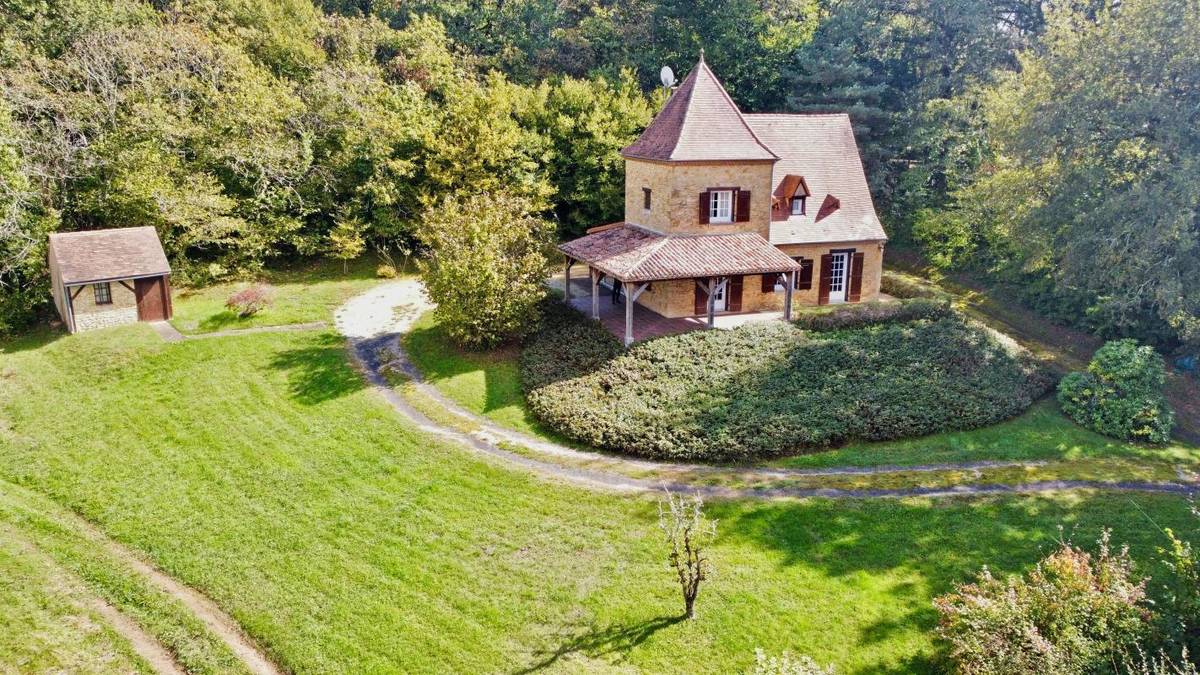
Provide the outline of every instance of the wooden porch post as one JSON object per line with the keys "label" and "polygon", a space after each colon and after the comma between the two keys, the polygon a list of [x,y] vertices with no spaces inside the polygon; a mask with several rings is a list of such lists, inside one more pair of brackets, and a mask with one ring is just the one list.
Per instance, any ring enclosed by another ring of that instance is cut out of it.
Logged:
{"label": "wooden porch post", "polygon": [[625,292],[625,331],[624,344],[627,348],[634,342],[632,325],[633,318],[634,294],[635,296],[634,284],[627,282],[621,282]]}
{"label": "wooden porch post", "polygon": [[574,260],[568,256],[565,258],[565,274],[564,295],[566,303],[569,305],[572,299],[571,278],[571,272]]}
{"label": "wooden porch post", "polygon": [[601,274],[596,270],[589,266],[589,271],[591,282],[592,319],[599,320],[599,296],[598,287]]}
{"label": "wooden porch post", "polygon": [[715,328],[715,293],[716,277],[710,277],[707,281],[707,324],[709,328]]}
{"label": "wooden porch post", "polygon": [[784,306],[783,317],[785,321],[790,321],[792,316],[792,310],[793,290],[796,272],[792,271],[786,274],[786,282]]}

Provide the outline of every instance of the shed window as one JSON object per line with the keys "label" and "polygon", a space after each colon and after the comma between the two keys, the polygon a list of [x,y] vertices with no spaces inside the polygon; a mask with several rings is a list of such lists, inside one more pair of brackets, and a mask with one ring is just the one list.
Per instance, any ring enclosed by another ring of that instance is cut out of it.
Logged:
{"label": "shed window", "polygon": [[649,211],[651,210],[652,196],[652,190],[649,188],[643,188],[643,206],[644,210]]}
{"label": "shed window", "polygon": [[111,287],[109,283],[106,282],[102,283],[93,284],[94,297],[94,301],[96,305],[112,304],[111,291]]}
{"label": "shed window", "polygon": [[805,203],[806,201],[804,196],[794,196],[791,200],[791,210],[790,208],[791,215],[805,215]]}
{"label": "shed window", "polygon": [[709,222],[714,223],[728,223],[732,222],[732,202],[733,190],[714,190],[710,192],[710,205]]}

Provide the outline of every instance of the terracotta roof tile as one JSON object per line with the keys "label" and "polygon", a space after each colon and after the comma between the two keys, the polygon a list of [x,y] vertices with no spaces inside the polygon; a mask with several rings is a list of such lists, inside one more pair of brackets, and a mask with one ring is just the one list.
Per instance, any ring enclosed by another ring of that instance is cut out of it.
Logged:
{"label": "terracotta roof tile", "polygon": [[100,281],[169,274],[171,270],[154,227],[137,227],[50,234],[49,240],[49,254],[56,262],[63,283],[68,285]]}
{"label": "terracotta roof tile", "polygon": [[738,233],[703,235],[665,235],[627,224],[621,227],[603,230],[560,245],[559,249],[568,256],[588,264],[617,279],[634,282],[701,277],[798,271],[799,265],[756,233]]}
{"label": "terracotta roof tile", "polygon": [[777,194],[787,186],[781,185],[793,176],[802,176],[810,192],[807,214],[793,216],[788,212],[778,213],[770,225],[770,240],[773,244],[837,242],[888,239],[875,211],[849,118],[846,114],[751,114],[743,116],[757,134],[781,159],[774,165],[773,178]]}
{"label": "terracotta roof tile", "polygon": [[669,161],[773,160],[777,158],[770,148],[761,141],[705,62],[701,60],[682,82],[659,113],[636,141],[622,151],[624,157]]}

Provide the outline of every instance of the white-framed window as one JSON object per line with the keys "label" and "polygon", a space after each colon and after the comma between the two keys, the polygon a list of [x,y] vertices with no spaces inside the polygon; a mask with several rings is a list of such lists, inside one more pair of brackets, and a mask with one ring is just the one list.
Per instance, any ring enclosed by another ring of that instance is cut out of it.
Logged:
{"label": "white-framed window", "polygon": [[791,198],[791,215],[805,215],[805,197],[801,196],[796,196]]}
{"label": "white-framed window", "polygon": [[709,223],[731,223],[733,214],[733,190],[714,190],[710,192],[710,200]]}
{"label": "white-framed window", "polygon": [[112,302],[111,291],[111,285],[107,282],[93,284],[94,300],[94,304],[98,305],[111,304]]}

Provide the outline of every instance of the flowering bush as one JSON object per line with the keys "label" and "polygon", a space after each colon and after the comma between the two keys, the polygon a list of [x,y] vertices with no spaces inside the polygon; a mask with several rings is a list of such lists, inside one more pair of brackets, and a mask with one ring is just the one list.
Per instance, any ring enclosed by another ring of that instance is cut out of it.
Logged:
{"label": "flowering bush", "polygon": [[1136,578],[1127,549],[1111,551],[1106,531],[1099,541],[1096,556],[1067,543],[1039,563],[1028,576],[998,580],[985,567],[975,582],[959,585],[953,593],[938,598],[933,602],[940,616],[938,635],[950,645],[949,655],[959,673],[998,675],[1036,673],[1068,675],[1101,671],[1122,659],[1148,632],[1150,616],[1145,591],[1145,580]]}
{"label": "flowering bush", "polygon": [[1096,352],[1086,371],[1072,373],[1063,378],[1058,389],[1058,399],[1065,413],[1079,424],[1111,437],[1150,443],[1164,443],[1169,439],[1175,416],[1162,394],[1165,377],[1163,359],[1150,346],[1139,346],[1135,339],[1109,341]]}
{"label": "flowering bush", "polygon": [[749,675],[834,675],[835,671],[832,666],[826,667],[821,667],[810,657],[806,655],[794,656],[785,651],[781,656],[768,656],[762,649],[755,649],[755,665]]}
{"label": "flowering bush", "polygon": [[237,313],[238,317],[247,318],[270,306],[274,299],[274,288],[264,283],[256,283],[232,294],[225,303],[226,308]]}

